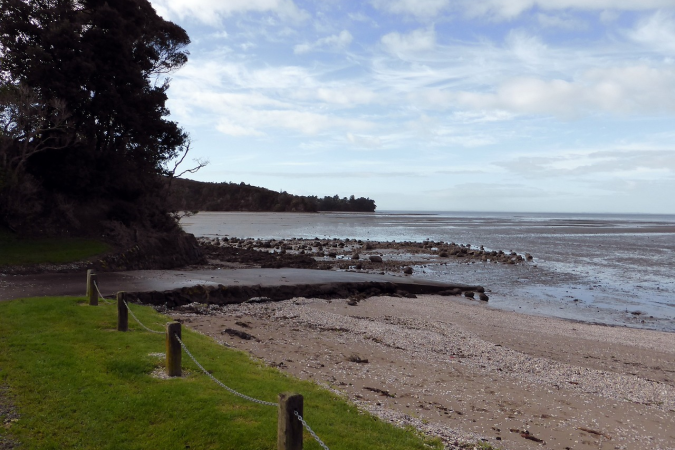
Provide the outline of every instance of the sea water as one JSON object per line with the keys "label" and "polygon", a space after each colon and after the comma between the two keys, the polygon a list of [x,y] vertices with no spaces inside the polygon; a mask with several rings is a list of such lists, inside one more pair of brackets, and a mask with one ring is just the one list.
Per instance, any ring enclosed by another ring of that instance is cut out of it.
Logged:
{"label": "sea water", "polygon": [[675,331],[675,215],[637,215],[429,212],[382,211],[375,213],[329,213],[307,214],[283,213],[204,212],[182,220],[185,230],[198,236],[229,236],[259,238],[343,238],[379,241],[441,241],[484,246],[486,250],[501,250],[533,255],[534,262],[515,266],[476,262],[472,264],[450,262],[446,265],[430,264],[416,268],[414,276],[442,281],[484,285],[490,292],[489,307],[612,325],[625,325],[671,331]]}

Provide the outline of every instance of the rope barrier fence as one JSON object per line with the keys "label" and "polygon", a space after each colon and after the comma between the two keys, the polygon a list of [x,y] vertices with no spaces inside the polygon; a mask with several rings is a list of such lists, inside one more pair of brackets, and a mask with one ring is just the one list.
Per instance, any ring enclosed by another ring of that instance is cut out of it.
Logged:
{"label": "rope barrier fence", "polygon": [[[302,428],[304,427],[316,442],[325,450],[331,450],[310,427],[302,416],[303,398],[300,394],[279,394],[279,402],[271,402],[255,398],[239,392],[224,384],[203,367],[190,351],[181,338],[180,323],[168,323],[166,332],[153,330],[141,322],[133,312],[124,298],[124,292],[118,292],[117,296],[118,304],[118,331],[127,331],[127,321],[126,312],[128,312],[143,329],[154,334],[164,334],[166,338],[167,350],[166,356],[167,360],[167,373],[171,376],[181,376],[180,364],[181,360],[180,353],[182,348],[197,367],[208,377],[217,384],[232,394],[241,398],[261,405],[278,407],[279,413],[278,418],[277,449],[281,450],[302,449]],[[94,288],[101,300],[108,304],[112,304],[101,293],[96,280],[96,275],[88,270],[87,279],[87,294],[90,300],[90,306],[99,304],[92,301],[93,292]],[[176,341],[179,345],[173,345]]]}
{"label": "rope barrier fence", "polygon": [[101,300],[108,304],[112,304],[113,303],[112,301],[108,301],[102,294],[100,290],[96,281],[94,279],[93,284],[96,289]]}
{"label": "rope barrier fence", "polygon": [[123,304],[131,315],[134,320],[143,328],[147,331],[156,334],[165,334],[165,331],[156,331],[151,329],[142,323],[136,316],[130,308],[127,302],[123,299],[122,300]]}

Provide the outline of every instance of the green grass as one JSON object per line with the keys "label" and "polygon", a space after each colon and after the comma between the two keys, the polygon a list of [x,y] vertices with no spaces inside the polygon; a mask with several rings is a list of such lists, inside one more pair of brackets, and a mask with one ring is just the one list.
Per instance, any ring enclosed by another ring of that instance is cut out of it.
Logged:
{"label": "green grass", "polygon": [[[0,436],[4,433],[23,444],[21,449],[216,449],[260,450],[276,448],[277,408],[253,403],[232,395],[207,378],[184,354],[182,367],[189,373],[186,377],[163,380],[152,377],[150,372],[163,365],[163,359],[149,355],[165,351],[164,336],[144,332],[130,319],[131,332],[116,332],[116,306],[104,304],[97,307],[88,306],[81,297],[21,299],[0,303],[0,383],[8,386],[21,417],[8,428],[0,427]],[[443,448],[438,441],[426,441],[413,432],[396,428],[358,410],[338,397],[312,383],[296,380],[249,358],[247,354],[222,347],[209,338],[183,328],[183,340],[201,364],[217,378],[236,390],[264,400],[275,402],[279,392],[297,392],[303,394],[305,419],[332,450],[363,449],[410,449]],[[132,305],[132,309],[147,326],[160,331],[169,319],[149,308]],[[318,444],[305,432],[305,449],[319,449]]]}
{"label": "green grass", "polygon": [[70,238],[19,239],[10,233],[0,229],[0,266],[13,265],[24,265],[42,263],[50,263],[54,264],[71,262],[80,260],[106,252],[110,247],[105,243],[92,239]]}

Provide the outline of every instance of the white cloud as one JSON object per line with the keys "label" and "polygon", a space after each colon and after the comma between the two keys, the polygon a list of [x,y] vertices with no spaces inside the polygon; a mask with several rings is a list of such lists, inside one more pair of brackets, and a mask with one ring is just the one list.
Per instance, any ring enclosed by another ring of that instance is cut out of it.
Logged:
{"label": "white cloud", "polygon": [[460,105],[478,110],[493,109],[509,111],[525,114],[550,114],[563,117],[570,117],[583,113],[598,111],[613,113],[658,113],[675,111],[675,70],[671,69],[660,70],[644,66],[626,67],[588,70],[580,79],[572,81],[556,79],[548,81],[536,78],[527,77],[515,78],[502,84],[495,93],[487,94],[472,92],[458,92],[454,98]]}
{"label": "white cloud", "polygon": [[675,179],[675,150],[649,149],[631,149],[612,150],[563,151],[554,155],[538,156],[522,156],[495,164],[521,176],[528,178],[542,178],[549,179],[565,177],[593,179],[597,179],[602,176],[606,179],[615,178],[626,180],[642,180]]}
{"label": "white cloud", "polygon": [[426,52],[434,49],[436,41],[435,31],[432,27],[427,29],[418,29],[406,34],[402,34],[397,32],[393,32],[385,35],[381,38],[381,41],[389,52],[395,55],[400,56],[418,52]]}
{"label": "white cloud", "polygon": [[301,21],[309,18],[308,13],[301,9],[291,0],[150,0],[159,14],[166,18],[177,17],[181,19],[193,18],[212,26],[218,26],[223,18],[239,13],[255,12],[260,13],[273,13],[286,20]]}
{"label": "white cloud", "polygon": [[588,29],[589,24],[569,14],[554,14],[538,13],[536,17],[538,22],[543,28],[548,29],[554,28],[571,31],[576,31]]}
{"label": "white cloud", "polygon": [[449,0],[373,0],[372,3],[374,7],[396,14],[400,14],[411,15],[420,18],[431,18],[437,15],[451,4]]}
{"label": "white cloud", "polygon": [[509,32],[505,39],[506,46],[514,56],[525,63],[532,64],[538,63],[547,52],[547,46],[536,36],[532,35],[521,29],[516,29]]}
{"label": "white cloud", "polygon": [[356,87],[346,87],[334,88],[319,88],[317,91],[317,98],[325,102],[342,106],[354,106],[362,104],[369,104],[376,100],[377,95],[373,92],[367,89]]}
{"label": "white cloud", "polygon": [[627,36],[632,40],[644,46],[648,49],[654,49],[670,54],[675,53],[675,21],[672,14],[661,11],[657,12],[639,21],[633,29],[627,32]]}
{"label": "white cloud", "polygon": [[319,39],[313,43],[307,43],[296,45],[294,48],[294,53],[299,54],[306,53],[324,47],[333,47],[341,49],[346,48],[353,41],[353,37],[349,31],[343,30],[338,34]]}
{"label": "white cloud", "polygon": [[233,123],[226,119],[220,119],[216,127],[217,130],[224,134],[236,137],[249,136],[260,136],[264,134],[252,128],[247,128]]}
{"label": "white cloud", "polygon": [[642,0],[638,1],[632,0],[484,0],[480,1],[472,0],[463,0],[462,5],[469,14],[475,16],[486,15],[504,19],[512,19],[529,10],[536,8],[549,11],[575,9],[585,11],[619,10],[624,11],[644,11],[665,8],[675,8],[674,0]]}
{"label": "white cloud", "polygon": [[349,142],[355,146],[370,149],[374,149],[382,147],[382,141],[377,137],[369,136],[365,136],[355,135],[351,133],[347,133],[346,137]]}

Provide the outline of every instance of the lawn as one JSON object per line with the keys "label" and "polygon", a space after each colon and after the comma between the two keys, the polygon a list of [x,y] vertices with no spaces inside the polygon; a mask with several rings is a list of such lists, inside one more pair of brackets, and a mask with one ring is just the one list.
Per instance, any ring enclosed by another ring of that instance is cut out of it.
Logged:
{"label": "lawn", "polygon": [[82,260],[108,251],[110,247],[106,244],[95,239],[67,238],[20,239],[5,230],[0,229],[0,266],[15,265],[24,265],[42,263],[50,263],[54,264],[65,263]]}
{"label": "lawn", "polygon": [[[116,332],[116,305],[88,306],[82,297],[21,299],[0,303],[0,385],[6,385],[20,418],[1,429],[0,433],[22,443],[21,449],[218,449],[259,450],[276,448],[277,407],[256,404],[230,394],[207,377],[183,353],[183,370],[188,374],[182,378],[160,379],[152,376],[153,371],[163,369],[165,345],[164,336],[142,331],[130,316],[130,332]],[[253,397],[276,403],[279,392],[303,393],[305,419],[331,449],[409,449],[442,448],[438,441],[426,441],[412,431],[399,429],[357,410],[354,406],[315,384],[294,379],[251,358],[247,354],[226,348],[206,337],[183,327],[183,341],[203,366],[228,386]],[[131,304],[132,311],[150,328],[161,330],[169,319],[149,308]],[[305,432],[305,449],[321,449]]]}

